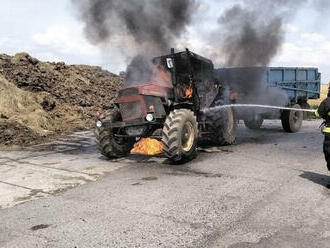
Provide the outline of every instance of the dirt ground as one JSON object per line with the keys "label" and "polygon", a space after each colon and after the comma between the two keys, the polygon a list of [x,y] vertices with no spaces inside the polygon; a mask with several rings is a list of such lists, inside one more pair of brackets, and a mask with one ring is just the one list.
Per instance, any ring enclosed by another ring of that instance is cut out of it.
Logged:
{"label": "dirt ground", "polygon": [[7,148],[14,145],[25,146],[38,143],[62,133],[90,129],[94,123],[94,115],[97,111],[101,112],[111,108],[116,96],[118,90],[122,83],[122,78],[105,70],[95,66],[79,65],[68,65],[61,63],[42,62],[25,53],[20,53],[13,56],[9,56],[4,54],[0,55],[0,148]]}

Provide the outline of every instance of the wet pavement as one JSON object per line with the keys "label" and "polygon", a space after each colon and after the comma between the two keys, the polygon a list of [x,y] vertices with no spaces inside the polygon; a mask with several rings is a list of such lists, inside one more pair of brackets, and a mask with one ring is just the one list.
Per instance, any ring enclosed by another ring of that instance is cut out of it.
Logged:
{"label": "wet pavement", "polygon": [[50,143],[33,146],[27,149],[20,151],[0,151],[0,209],[7,208],[27,201],[33,199],[45,197],[59,193],[91,181],[95,181],[113,171],[126,165],[123,158],[112,162],[110,167],[108,161],[98,153],[95,145],[93,132],[78,132]]}
{"label": "wet pavement", "polygon": [[170,166],[163,158],[148,158],[133,156],[115,161],[106,160],[97,153],[91,132],[78,133],[52,144],[48,144],[17,152],[1,152],[0,159],[0,212],[0,247],[217,247],[241,248],[246,247],[330,247],[330,178],[327,174],[322,151],[322,135],[318,128],[321,121],[306,121],[301,132],[292,135],[282,132],[279,121],[268,121],[260,131],[249,131],[243,125],[239,127],[237,145],[218,148],[201,149],[198,158],[187,164],[178,166]]}

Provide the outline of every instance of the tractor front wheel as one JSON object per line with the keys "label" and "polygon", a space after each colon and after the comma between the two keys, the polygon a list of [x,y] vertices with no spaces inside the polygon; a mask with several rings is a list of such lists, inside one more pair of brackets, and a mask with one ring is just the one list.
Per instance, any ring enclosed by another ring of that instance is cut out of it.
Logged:
{"label": "tractor front wheel", "polygon": [[172,111],[166,119],[163,129],[162,133],[162,137],[163,149],[165,156],[171,161],[175,163],[186,162],[192,160],[196,156],[197,152],[197,144],[198,130],[196,117],[192,111],[187,109],[178,109],[173,111]]}
{"label": "tractor front wheel", "polygon": [[[109,158],[116,158],[123,157],[129,154],[130,151],[133,147],[135,141],[134,138],[128,138],[118,137],[114,134],[120,134],[121,130],[118,128],[111,129],[102,127],[95,129],[96,140],[97,146],[101,154]],[[113,123],[114,122],[121,121],[121,117],[120,112],[116,110],[105,119]]]}

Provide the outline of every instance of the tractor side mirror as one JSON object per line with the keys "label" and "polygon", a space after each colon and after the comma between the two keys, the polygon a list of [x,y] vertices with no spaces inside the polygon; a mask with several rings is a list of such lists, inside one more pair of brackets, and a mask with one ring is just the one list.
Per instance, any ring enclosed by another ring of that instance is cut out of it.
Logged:
{"label": "tractor side mirror", "polygon": [[173,68],[173,62],[172,58],[166,58],[167,66],[170,70],[171,69]]}

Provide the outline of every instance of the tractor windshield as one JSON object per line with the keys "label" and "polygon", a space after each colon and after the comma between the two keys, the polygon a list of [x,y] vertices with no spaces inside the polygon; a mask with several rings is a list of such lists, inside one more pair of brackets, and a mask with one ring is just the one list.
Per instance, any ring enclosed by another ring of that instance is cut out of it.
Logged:
{"label": "tractor windshield", "polygon": [[126,74],[124,82],[124,87],[132,87],[152,83],[156,84],[160,86],[172,88],[171,75],[169,70],[163,64],[160,60],[155,60],[151,61],[150,59],[143,56],[136,56],[127,68]]}

